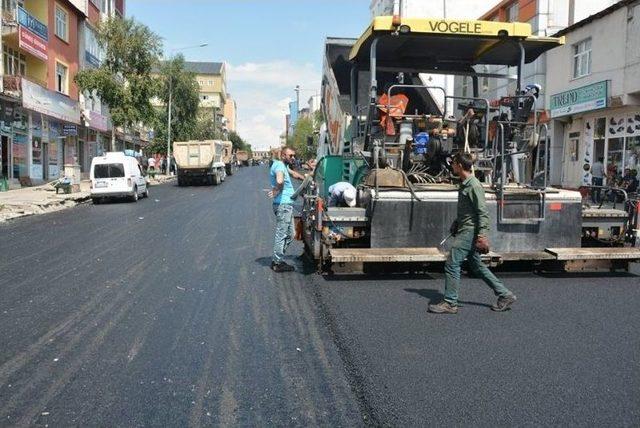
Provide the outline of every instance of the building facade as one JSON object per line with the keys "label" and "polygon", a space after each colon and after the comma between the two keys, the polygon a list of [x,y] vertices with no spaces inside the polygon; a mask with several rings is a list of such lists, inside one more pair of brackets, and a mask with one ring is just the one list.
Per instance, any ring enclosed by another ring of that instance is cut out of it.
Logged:
{"label": "building facade", "polygon": [[[525,22],[530,24],[532,28],[532,34],[536,36],[549,36],[574,23],[615,3],[618,0],[556,0],[552,1],[542,0],[504,0],[479,17],[480,20],[509,22]],[[536,106],[539,111],[545,109],[546,79],[546,71],[547,57],[544,53],[536,61],[525,65],[523,72],[523,86],[530,84],[538,84],[542,86],[541,96],[538,100]],[[479,84],[479,96],[492,100],[515,94],[516,89],[516,80],[481,78]],[[471,78],[466,77],[455,77],[455,95],[463,97],[472,96]],[[515,68],[503,66],[478,66],[475,71],[511,75],[515,75]]]}
{"label": "building facade", "polygon": [[224,129],[229,132],[237,132],[237,108],[236,101],[227,93],[227,100],[224,106],[224,117],[225,121],[224,125]]}
{"label": "building facade", "polygon": [[195,62],[185,61],[185,70],[194,73],[200,89],[200,110],[202,114],[211,114],[215,121],[216,127],[221,126],[223,121],[225,105],[227,101],[226,74],[226,67],[224,63],[220,62]]}
{"label": "building facade", "polygon": [[591,167],[596,160],[602,159],[610,178],[623,176],[625,169],[634,169],[640,172],[640,1],[636,0],[622,1],[559,32],[557,36],[565,36],[566,44],[547,53],[547,92],[546,101],[551,115],[550,126],[552,137],[552,160],[551,175],[552,183],[572,188],[591,183]]}
{"label": "building facade", "polygon": [[79,180],[83,171],[87,171],[91,155],[97,151],[91,148],[92,135],[86,130],[91,121],[86,122],[83,117],[79,91],[73,80],[82,65],[84,50],[81,40],[85,23],[91,20],[91,13],[99,18],[100,14],[115,11],[118,3],[124,15],[124,2],[108,0],[2,0],[2,28],[1,49],[3,53],[2,70],[2,92],[0,96],[0,152],[2,168],[1,172],[14,186],[19,182],[25,184],[43,182],[66,174]]}

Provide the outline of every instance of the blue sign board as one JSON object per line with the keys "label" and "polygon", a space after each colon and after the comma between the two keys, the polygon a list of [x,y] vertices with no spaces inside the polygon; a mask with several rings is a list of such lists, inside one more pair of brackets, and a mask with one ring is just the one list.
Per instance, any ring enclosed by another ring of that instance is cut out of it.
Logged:
{"label": "blue sign board", "polygon": [[18,22],[21,26],[26,28],[42,38],[46,41],[48,41],[48,29],[46,25],[31,15],[21,7],[18,7]]}
{"label": "blue sign board", "polygon": [[71,125],[65,124],[64,126],[63,124],[62,134],[66,136],[74,136],[78,135],[77,125]]}
{"label": "blue sign board", "polygon": [[100,60],[89,52],[87,51],[85,51],[85,58],[87,63],[92,66],[96,68],[100,66]]}

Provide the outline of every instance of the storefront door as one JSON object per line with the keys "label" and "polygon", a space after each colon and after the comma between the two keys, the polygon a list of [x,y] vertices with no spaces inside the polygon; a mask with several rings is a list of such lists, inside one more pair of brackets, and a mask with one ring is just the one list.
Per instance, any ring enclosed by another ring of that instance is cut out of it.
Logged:
{"label": "storefront door", "polygon": [[49,178],[49,170],[48,166],[49,164],[49,160],[48,143],[44,142],[42,144],[42,159],[43,157],[42,166],[43,164],[42,173],[42,179],[44,180],[48,180]]}
{"label": "storefront door", "polygon": [[5,178],[9,178],[10,162],[10,156],[11,158],[10,149],[10,139],[6,136],[2,136],[0,144],[1,144],[1,150],[0,154],[2,158],[1,165],[1,169],[0,176]]}

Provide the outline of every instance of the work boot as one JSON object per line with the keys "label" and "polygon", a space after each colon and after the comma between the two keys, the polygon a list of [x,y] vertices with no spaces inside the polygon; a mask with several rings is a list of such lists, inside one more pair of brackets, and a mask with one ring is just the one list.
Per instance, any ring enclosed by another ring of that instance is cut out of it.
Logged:
{"label": "work boot", "polygon": [[282,261],[278,263],[272,262],[271,265],[271,269],[276,272],[280,273],[285,272],[290,272],[295,271],[294,267],[288,264],[283,261]]}
{"label": "work boot", "polygon": [[515,295],[511,294],[503,297],[502,296],[498,298],[497,302],[490,308],[494,311],[499,312],[503,312],[509,310],[511,306],[517,299]]}
{"label": "work boot", "polygon": [[430,304],[428,307],[428,311],[432,313],[439,314],[458,314],[458,307],[453,305],[446,301],[443,301],[437,304]]}

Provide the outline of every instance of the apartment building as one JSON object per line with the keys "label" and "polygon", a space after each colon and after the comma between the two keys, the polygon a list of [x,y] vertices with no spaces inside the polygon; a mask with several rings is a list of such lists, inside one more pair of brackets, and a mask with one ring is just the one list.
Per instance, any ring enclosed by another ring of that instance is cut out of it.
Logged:
{"label": "apartment building", "polygon": [[230,94],[227,94],[227,100],[224,106],[224,118],[225,120],[224,129],[229,132],[237,132],[237,106],[236,101],[232,98]]}
{"label": "apartment building", "polygon": [[2,28],[1,49],[3,53],[2,70],[2,90],[0,94],[0,152],[2,168],[1,172],[13,185],[35,183],[53,179],[65,174],[79,180],[82,173],[87,171],[91,156],[98,153],[98,133],[108,131],[108,118],[101,107],[92,106],[87,113],[73,79],[80,68],[86,66],[87,51],[95,52],[97,43],[91,41],[85,29],[96,25],[101,17],[116,14],[124,16],[124,1],[107,0],[2,0]]}
{"label": "apartment building", "polygon": [[[509,22],[525,22],[530,24],[532,28],[532,34],[538,36],[549,36],[574,23],[615,3],[617,0],[504,0],[477,18],[481,20]],[[493,100],[505,96],[514,94],[516,90],[516,80],[481,78],[479,84],[479,96]],[[543,54],[537,60],[530,64],[526,64],[523,71],[523,85],[538,84],[542,85],[542,95],[546,95],[546,74],[547,54]],[[463,77],[455,77],[455,96],[472,96],[471,79]],[[515,69],[502,66],[477,66],[476,71],[487,73],[514,75]],[[544,96],[538,98],[537,109],[541,110],[545,109]]]}
{"label": "apartment building", "polygon": [[549,107],[552,155],[551,176],[552,183],[572,188],[592,184],[591,165],[601,158],[610,177],[622,177],[626,169],[640,171],[640,45],[640,0],[624,0],[560,31],[556,35],[565,37],[566,44],[547,53],[547,92],[546,103]]}
{"label": "apartment building", "polygon": [[226,65],[222,62],[197,62],[185,61],[185,69],[195,74],[196,79],[200,88],[200,109],[202,114],[212,114],[217,127],[221,123],[224,116],[225,105],[227,102],[226,75]]}

